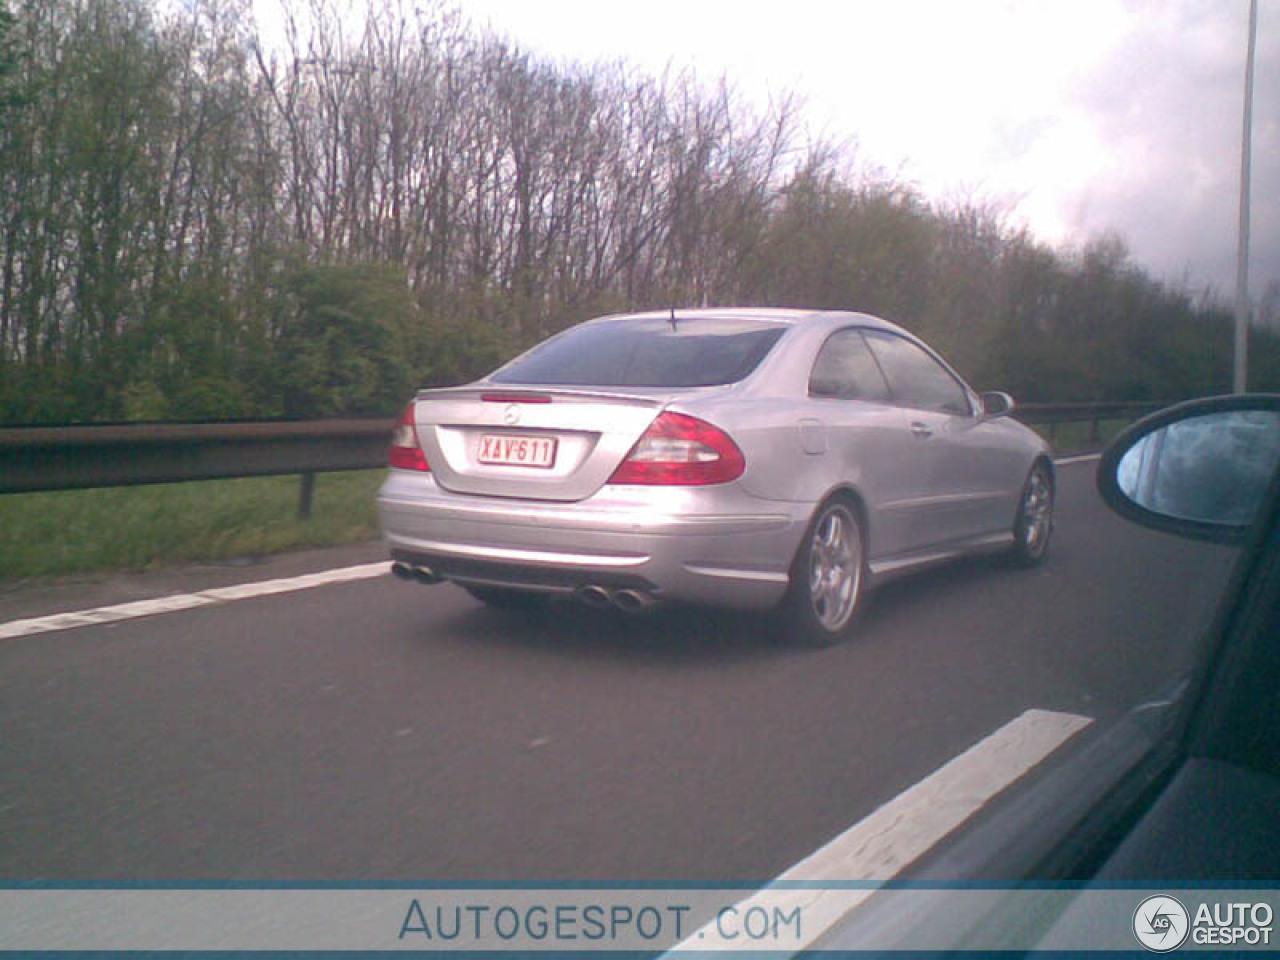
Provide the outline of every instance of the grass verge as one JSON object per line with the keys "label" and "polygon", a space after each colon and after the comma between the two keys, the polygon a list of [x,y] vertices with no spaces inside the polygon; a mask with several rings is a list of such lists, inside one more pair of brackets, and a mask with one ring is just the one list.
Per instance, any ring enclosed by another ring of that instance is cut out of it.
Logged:
{"label": "grass verge", "polygon": [[311,519],[297,519],[300,478],[293,476],[251,478],[88,490],[6,495],[0,499],[0,580],[104,571],[142,570],[198,561],[213,561],[364,541],[378,536],[375,496],[386,474],[382,469],[316,475]]}

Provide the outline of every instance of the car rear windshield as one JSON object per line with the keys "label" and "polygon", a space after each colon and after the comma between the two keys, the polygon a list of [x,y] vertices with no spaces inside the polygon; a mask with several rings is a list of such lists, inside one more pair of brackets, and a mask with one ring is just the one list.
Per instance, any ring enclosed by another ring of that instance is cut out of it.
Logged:
{"label": "car rear windshield", "polygon": [[757,367],[786,329],[785,325],[765,321],[721,318],[674,319],[624,318],[582,325],[550,340],[495,373],[490,380],[501,383],[629,387],[685,388],[729,384],[743,379]]}

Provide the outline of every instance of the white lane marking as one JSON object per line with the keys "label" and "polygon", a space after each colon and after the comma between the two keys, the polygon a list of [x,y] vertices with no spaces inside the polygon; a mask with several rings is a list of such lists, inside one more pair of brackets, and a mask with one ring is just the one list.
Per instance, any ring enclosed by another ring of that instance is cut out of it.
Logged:
{"label": "white lane marking", "polygon": [[390,570],[389,561],[334,569],[293,577],[254,582],[184,594],[179,594],[97,608],[0,623],[0,640],[183,610],[206,605],[308,589],[331,584],[361,580],[384,575]]}
{"label": "white lane marking", "polygon": [[[1024,775],[1081,730],[1094,723],[1091,717],[1032,708],[992,733],[777,877],[775,881],[736,905],[737,916],[744,916],[754,907],[762,907],[772,917],[776,907],[786,914],[799,907],[803,917],[803,943],[797,950],[808,949],[837,922],[872,895],[875,889],[821,888],[823,884],[879,883],[891,879],[984,806],[991,798]],[[714,920],[677,946],[675,951],[742,950],[741,942],[722,938]],[[815,887],[796,887],[807,882]]]}
{"label": "white lane marking", "polygon": [[1054,461],[1055,465],[1062,466],[1093,461],[1101,459],[1102,453],[1094,453],[1062,458],[1056,458]]}

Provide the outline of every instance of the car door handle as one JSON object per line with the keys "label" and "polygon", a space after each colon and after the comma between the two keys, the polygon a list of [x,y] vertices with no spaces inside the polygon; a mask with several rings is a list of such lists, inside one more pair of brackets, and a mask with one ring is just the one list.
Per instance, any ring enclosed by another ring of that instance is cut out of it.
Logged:
{"label": "car door handle", "polygon": [[931,437],[933,433],[932,429],[922,422],[913,422],[911,425],[911,431],[915,437],[926,438]]}

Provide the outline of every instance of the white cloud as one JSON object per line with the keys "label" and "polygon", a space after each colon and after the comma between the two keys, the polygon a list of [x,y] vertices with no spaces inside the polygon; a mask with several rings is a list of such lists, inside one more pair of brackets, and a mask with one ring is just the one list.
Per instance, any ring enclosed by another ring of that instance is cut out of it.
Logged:
{"label": "white cloud", "polygon": [[[1234,289],[1247,6],[1201,2],[1155,6],[1086,84],[1072,106],[1101,134],[1106,160],[1098,174],[1063,198],[1070,228],[1077,238],[1112,226],[1125,235],[1138,257],[1162,275],[1215,283],[1224,293]],[[1280,191],[1280,57],[1280,9],[1273,3],[1261,5],[1258,48],[1255,81],[1252,208],[1254,222],[1253,291],[1260,291],[1268,279],[1280,279],[1280,226],[1274,202]]]}

